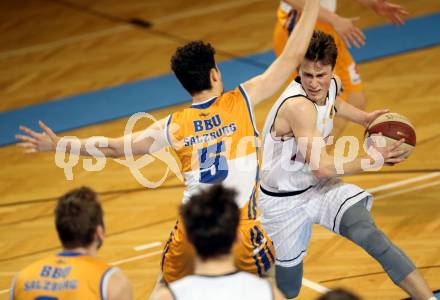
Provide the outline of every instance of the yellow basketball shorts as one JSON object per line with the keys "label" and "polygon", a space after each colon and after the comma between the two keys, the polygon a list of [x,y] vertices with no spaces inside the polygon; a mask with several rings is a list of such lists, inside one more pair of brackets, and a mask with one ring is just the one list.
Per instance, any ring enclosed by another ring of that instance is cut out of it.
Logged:
{"label": "yellow basketball shorts", "polygon": [[[241,270],[262,276],[274,263],[275,259],[274,247],[271,241],[263,230],[258,220],[241,220],[238,230],[238,237],[232,251],[234,256],[236,267]],[[164,280],[169,283],[179,279],[194,272],[194,265],[195,249],[188,241],[183,227],[182,220],[179,219],[173,229],[163,251],[161,264]]]}

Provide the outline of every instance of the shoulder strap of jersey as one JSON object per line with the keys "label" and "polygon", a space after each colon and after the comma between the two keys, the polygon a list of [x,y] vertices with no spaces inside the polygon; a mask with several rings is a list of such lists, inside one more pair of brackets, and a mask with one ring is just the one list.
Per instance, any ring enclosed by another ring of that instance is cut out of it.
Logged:
{"label": "shoulder strap of jersey", "polygon": [[172,140],[171,137],[170,132],[170,128],[169,128],[171,123],[172,117],[173,114],[170,114],[167,118],[165,124],[165,129],[164,131],[165,139],[167,142],[169,146],[173,148]]}
{"label": "shoulder strap of jersey", "polygon": [[110,267],[104,272],[101,278],[100,285],[100,295],[102,300],[106,300],[107,299],[108,291],[108,282],[112,274],[120,270],[116,267]]}
{"label": "shoulder strap of jersey", "polygon": [[252,106],[248,95],[242,84],[240,84],[239,87],[239,89],[245,100],[249,115],[250,115],[250,117],[254,131],[255,136],[259,137],[259,133],[257,129],[255,118],[253,112]]}

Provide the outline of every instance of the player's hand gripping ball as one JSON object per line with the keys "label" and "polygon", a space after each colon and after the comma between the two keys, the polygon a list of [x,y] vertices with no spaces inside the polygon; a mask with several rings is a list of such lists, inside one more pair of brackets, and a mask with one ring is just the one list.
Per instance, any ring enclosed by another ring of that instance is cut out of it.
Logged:
{"label": "player's hand gripping ball", "polygon": [[369,145],[369,137],[373,140],[380,138],[379,133],[382,133],[382,137],[385,141],[387,146],[390,144],[403,138],[405,139],[405,142],[398,148],[405,151],[402,157],[406,158],[409,156],[416,144],[416,135],[414,126],[410,122],[407,118],[400,114],[396,113],[387,113],[382,115],[381,115],[372,122],[371,123],[366,130],[365,135],[368,148]]}

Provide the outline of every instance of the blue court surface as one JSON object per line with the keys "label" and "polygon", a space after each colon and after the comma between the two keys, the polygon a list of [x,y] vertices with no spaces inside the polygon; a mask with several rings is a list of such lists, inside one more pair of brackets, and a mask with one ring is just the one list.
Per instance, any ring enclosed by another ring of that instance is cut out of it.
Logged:
{"label": "blue court surface", "polygon": [[[54,100],[45,103],[0,113],[0,146],[16,143],[14,136],[18,131],[18,126],[22,124],[39,131],[37,124],[38,120],[43,120],[56,132],[69,130],[128,116],[140,111],[150,111],[190,101],[190,96],[186,93],[172,74],[165,75],[125,84],[119,86]],[[352,52],[357,62],[364,62],[401,53],[434,46],[440,44],[440,34],[433,33],[440,27],[440,13],[409,19],[405,25],[399,28],[393,25],[386,25],[364,29],[367,39],[367,45],[360,49],[353,49]],[[270,51],[224,61],[219,66],[225,79],[225,88],[230,89],[263,71],[274,59],[274,52]]]}

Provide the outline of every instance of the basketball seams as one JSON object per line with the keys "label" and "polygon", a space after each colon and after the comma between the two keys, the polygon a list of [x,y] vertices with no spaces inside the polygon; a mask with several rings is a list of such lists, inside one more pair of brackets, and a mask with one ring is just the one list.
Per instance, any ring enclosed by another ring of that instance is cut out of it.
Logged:
{"label": "basketball seams", "polygon": [[[368,128],[368,132],[371,136],[371,134],[376,134],[381,133],[385,136],[395,140],[400,140],[401,138],[405,138],[405,143],[414,147],[416,143],[416,136],[413,127],[405,123],[398,121],[386,121],[372,126]],[[397,135],[398,131],[404,134],[402,135]]]}
{"label": "basketball seams", "polygon": [[413,130],[415,130],[409,119],[408,119],[402,115],[397,113],[386,113],[376,118],[369,126],[370,127],[374,126],[380,123],[393,121],[400,122],[404,123],[413,128]]}

